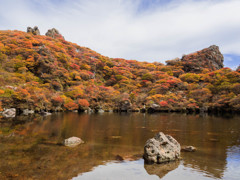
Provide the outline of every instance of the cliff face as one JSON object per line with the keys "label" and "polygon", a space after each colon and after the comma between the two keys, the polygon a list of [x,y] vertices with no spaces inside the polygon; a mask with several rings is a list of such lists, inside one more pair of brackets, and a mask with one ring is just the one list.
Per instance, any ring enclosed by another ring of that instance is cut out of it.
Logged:
{"label": "cliff face", "polygon": [[223,60],[224,60],[223,56],[219,50],[219,47],[215,45],[213,45],[209,47],[199,51],[186,55],[183,56],[182,59],[177,59],[170,61],[166,61],[167,65],[175,65],[177,64],[183,66],[183,70],[186,72],[201,73],[204,68],[205,70],[205,68],[211,71],[214,71],[223,68]]}
{"label": "cliff face", "polygon": [[219,50],[218,46],[213,45],[208,48],[206,48],[202,50],[182,57],[181,61],[183,62],[184,70],[186,72],[200,72],[205,68],[206,68],[212,71],[217,70],[223,68],[223,60],[224,60],[223,56]]}

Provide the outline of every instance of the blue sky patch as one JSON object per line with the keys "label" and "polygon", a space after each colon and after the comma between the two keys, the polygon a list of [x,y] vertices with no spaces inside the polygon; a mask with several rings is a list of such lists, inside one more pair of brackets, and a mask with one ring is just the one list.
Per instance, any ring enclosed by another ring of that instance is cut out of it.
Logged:
{"label": "blue sky patch", "polygon": [[225,67],[229,67],[233,69],[235,69],[239,66],[237,65],[240,65],[240,55],[228,54],[224,54],[224,65]]}

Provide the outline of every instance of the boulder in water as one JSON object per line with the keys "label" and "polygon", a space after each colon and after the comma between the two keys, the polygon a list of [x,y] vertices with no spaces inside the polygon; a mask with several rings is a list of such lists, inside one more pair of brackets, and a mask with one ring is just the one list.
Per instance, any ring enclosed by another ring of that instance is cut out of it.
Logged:
{"label": "boulder in water", "polygon": [[180,151],[181,149],[180,145],[173,137],[169,135],[165,135],[164,133],[160,132],[156,134],[155,137],[148,140],[147,141],[144,148],[144,153],[143,157],[146,163],[161,163],[173,161],[179,159],[180,155]]}
{"label": "boulder in water", "polygon": [[80,144],[84,143],[84,141],[77,137],[71,137],[69,138],[64,140],[63,144],[66,146],[70,147],[74,147]]}

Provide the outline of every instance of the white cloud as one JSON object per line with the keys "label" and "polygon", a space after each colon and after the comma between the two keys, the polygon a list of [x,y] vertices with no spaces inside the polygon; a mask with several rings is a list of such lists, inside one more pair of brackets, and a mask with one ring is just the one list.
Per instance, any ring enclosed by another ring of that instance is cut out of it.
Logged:
{"label": "white cloud", "polygon": [[149,9],[139,8],[141,0],[93,0],[89,1],[81,0],[54,0],[50,1],[46,0],[0,0],[0,29],[17,29],[25,31],[27,26],[31,26],[38,25],[42,34],[52,27],[56,27],[65,37],[65,39],[76,43],[82,46],[86,46],[104,55],[111,57],[120,57],[128,59],[135,59],[143,61],[163,61],[170,59],[207,47],[213,44],[219,45],[223,54],[240,54],[240,25],[239,21],[240,17],[240,0],[210,0],[200,1],[188,0],[182,1],[178,0],[174,0],[167,4],[151,5]]}

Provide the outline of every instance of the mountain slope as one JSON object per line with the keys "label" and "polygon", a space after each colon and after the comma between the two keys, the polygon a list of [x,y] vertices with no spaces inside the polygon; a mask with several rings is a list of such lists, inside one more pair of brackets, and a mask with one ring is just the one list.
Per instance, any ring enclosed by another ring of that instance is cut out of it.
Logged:
{"label": "mountain slope", "polygon": [[[104,56],[86,47],[81,47],[76,44],[65,41],[63,37],[59,35],[54,38],[46,36],[36,35],[19,31],[0,31],[0,109],[14,107],[21,111],[24,109],[31,109],[37,111],[76,110],[74,109],[83,110],[90,106],[92,109],[117,110],[137,110],[145,107],[151,110],[179,111],[204,109],[215,110],[220,110],[222,109],[239,111],[240,107],[240,72],[232,70],[228,68],[218,69],[222,67],[222,56],[218,49],[211,50],[213,46],[197,52],[193,54],[184,56],[181,60],[168,61],[166,66],[160,63],[154,63],[140,62],[133,60],[115,59]],[[217,57],[212,57],[212,53],[217,53]],[[210,62],[209,57],[214,61]],[[217,63],[213,67],[213,62]],[[212,71],[216,69],[220,70]]]}

